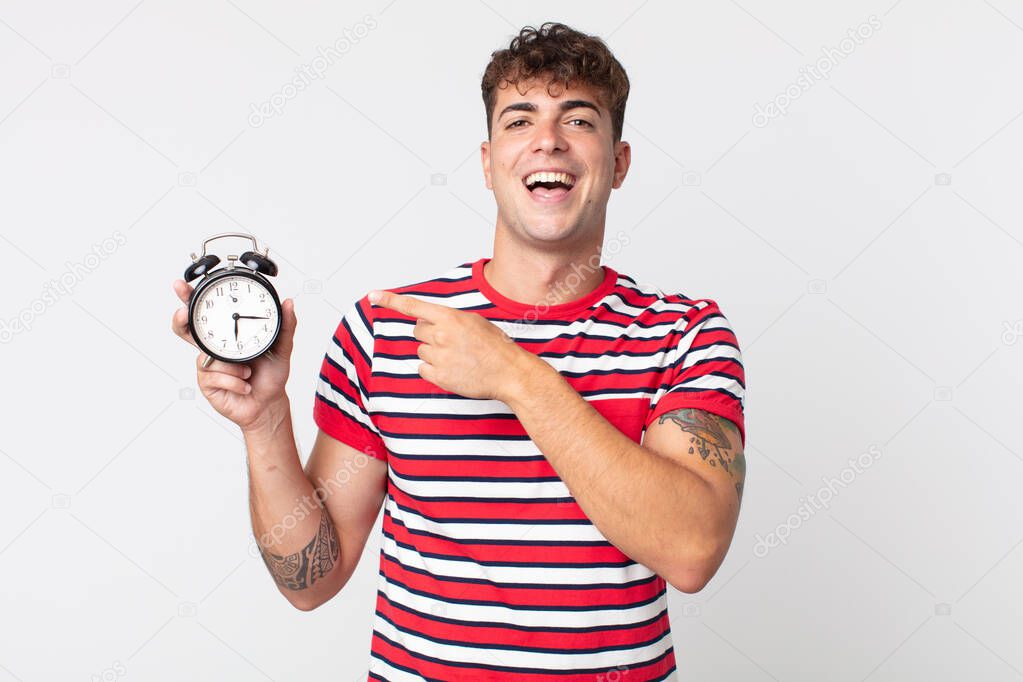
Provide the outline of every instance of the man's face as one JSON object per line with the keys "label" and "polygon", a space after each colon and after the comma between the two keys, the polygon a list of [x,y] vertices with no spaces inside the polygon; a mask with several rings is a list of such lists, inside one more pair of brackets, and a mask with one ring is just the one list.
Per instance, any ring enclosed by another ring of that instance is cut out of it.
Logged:
{"label": "man's face", "polygon": [[610,190],[621,186],[629,167],[631,151],[627,141],[614,143],[611,114],[600,101],[596,91],[587,86],[565,88],[561,85],[552,86],[553,96],[547,93],[546,81],[534,80],[520,85],[526,94],[520,95],[518,89],[505,83],[497,91],[490,140],[482,143],[481,154],[486,185],[493,190],[498,207],[498,221],[515,235],[529,241],[574,241],[602,233]]}

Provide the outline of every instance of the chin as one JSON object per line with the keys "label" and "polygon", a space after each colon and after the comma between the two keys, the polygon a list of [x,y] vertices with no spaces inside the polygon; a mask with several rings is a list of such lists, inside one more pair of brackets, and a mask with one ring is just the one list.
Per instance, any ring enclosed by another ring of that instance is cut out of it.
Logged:
{"label": "chin", "polygon": [[522,229],[525,234],[532,239],[537,241],[554,242],[561,241],[572,236],[576,233],[576,227],[575,223],[564,219],[541,219],[522,225]]}

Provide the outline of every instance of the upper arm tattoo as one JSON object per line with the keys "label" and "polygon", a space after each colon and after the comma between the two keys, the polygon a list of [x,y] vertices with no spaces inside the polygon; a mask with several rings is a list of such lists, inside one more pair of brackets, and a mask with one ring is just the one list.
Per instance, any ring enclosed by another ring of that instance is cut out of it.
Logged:
{"label": "upper arm tattoo", "polygon": [[299,590],[307,588],[330,571],[339,558],[340,546],[335,528],[326,508],[321,505],[321,520],[315,537],[303,548],[297,552],[286,556],[274,554],[260,546],[261,555],[267,567],[277,584],[292,590]]}
{"label": "upper arm tattoo", "polygon": [[696,455],[713,467],[719,466],[729,474],[734,485],[738,499],[741,503],[746,468],[744,454],[741,447],[733,451],[732,442],[741,442],[737,427],[729,420],[699,409],[689,408],[682,408],[664,413],[659,419],[659,423],[670,421],[676,424],[681,430],[691,434],[688,454]]}

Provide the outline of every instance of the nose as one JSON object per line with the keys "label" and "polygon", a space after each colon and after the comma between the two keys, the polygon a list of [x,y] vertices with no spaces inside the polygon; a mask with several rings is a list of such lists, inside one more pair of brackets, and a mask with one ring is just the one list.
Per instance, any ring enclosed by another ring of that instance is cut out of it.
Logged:
{"label": "nose", "polygon": [[549,154],[556,150],[563,151],[567,149],[567,142],[559,123],[559,119],[552,120],[538,120],[535,125],[534,151],[541,151]]}

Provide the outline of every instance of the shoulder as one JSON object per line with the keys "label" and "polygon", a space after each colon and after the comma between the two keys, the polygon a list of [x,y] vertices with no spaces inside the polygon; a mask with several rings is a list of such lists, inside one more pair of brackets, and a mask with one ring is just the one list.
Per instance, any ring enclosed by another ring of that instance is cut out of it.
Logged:
{"label": "shoulder", "polygon": [[725,317],[715,298],[692,296],[677,290],[667,292],[661,288],[628,275],[619,273],[617,291],[622,301],[642,314],[648,316],[655,316],[661,319],[674,319],[676,327],[683,329],[694,326],[708,319]]}

